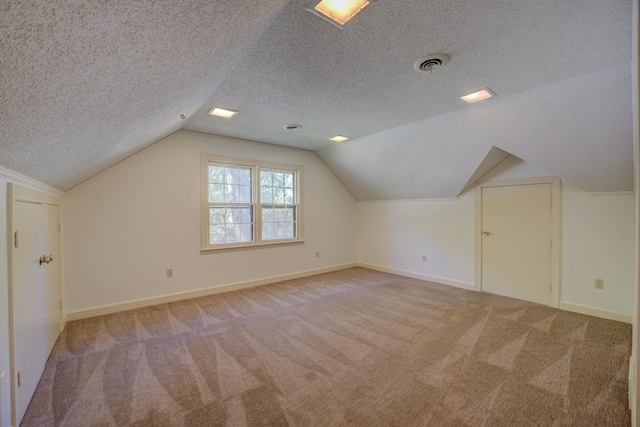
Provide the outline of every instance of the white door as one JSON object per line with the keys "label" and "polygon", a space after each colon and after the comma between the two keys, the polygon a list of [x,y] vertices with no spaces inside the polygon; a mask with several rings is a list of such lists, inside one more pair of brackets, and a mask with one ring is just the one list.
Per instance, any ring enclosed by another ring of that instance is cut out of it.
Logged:
{"label": "white door", "polygon": [[548,305],[551,303],[551,184],[540,184],[482,187],[482,291]]}
{"label": "white door", "polygon": [[17,248],[14,241],[13,255],[12,306],[13,365],[14,408],[15,425],[19,425],[42,374],[46,362],[60,331],[59,249],[58,240],[58,229],[59,215],[57,206],[16,201],[13,206],[13,229],[17,234]]}

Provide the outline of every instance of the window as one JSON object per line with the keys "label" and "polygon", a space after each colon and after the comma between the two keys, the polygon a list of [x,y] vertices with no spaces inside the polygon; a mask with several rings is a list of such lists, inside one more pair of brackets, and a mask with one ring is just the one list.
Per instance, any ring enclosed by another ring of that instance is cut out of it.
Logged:
{"label": "window", "polygon": [[202,250],[207,250],[298,242],[302,242],[301,197],[302,166],[298,166],[266,163],[252,160],[225,158],[203,154],[202,159],[203,190],[202,205]]}

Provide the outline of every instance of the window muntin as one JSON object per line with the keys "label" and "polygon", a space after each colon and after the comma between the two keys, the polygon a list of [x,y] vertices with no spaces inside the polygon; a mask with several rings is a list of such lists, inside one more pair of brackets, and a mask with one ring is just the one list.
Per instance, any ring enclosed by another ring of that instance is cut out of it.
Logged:
{"label": "window muntin", "polygon": [[289,165],[274,164],[242,159],[224,158],[203,154],[203,213],[202,250],[211,250],[237,247],[276,244],[302,241],[301,200],[301,183],[302,167]]}

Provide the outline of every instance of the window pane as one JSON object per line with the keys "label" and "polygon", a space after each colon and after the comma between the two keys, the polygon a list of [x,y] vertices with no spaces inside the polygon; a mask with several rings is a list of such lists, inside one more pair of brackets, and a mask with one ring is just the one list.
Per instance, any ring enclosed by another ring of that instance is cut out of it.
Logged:
{"label": "window pane", "polygon": [[238,197],[238,187],[235,185],[227,185],[226,188],[225,197],[224,202],[229,203],[237,203],[239,202]]}
{"label": "window pane", "polygon": [[282,172],[273,172],[273,186],[276,187],[284,187],[284,173]]}
{"label": "window pane", "polygon": [[263,224],[265,223],[269,223],[274,221],[274,210],[272,206],[268,207],[263,207],[262,212],[262,220]]}
{"label": "window pane", "polygon": [[283,223],[277,223],[273,226],[275,226],[275,239],[285,239],[294,237],[293,228],[293,223],[289,222],[285,222]]}
{"label": "window pane", "polygon": [[249,186],[239,186],[238,189],[239,202],[242,203],[250,203],[252,202],[251,191],[251,187]]}
{"label": "window pane", "polygon": [[225,168],[226,178],[226,183],[231,184],[238,184],[239,182],[239,171],[237,166],[228,166]]}
{"label": "window pane", "polygon": [[254,222],[253,221],[252,208],[248,207],[244,208],[241,208],[241,222],[246,224],[250,224]]}
{"label": "window pane", "polygon": [[288,188],[293,188],[294,186],[294,173],[292,172],[287,172],[284,177],[285,179],[284,186]]}
{"label": "window pane", "polygon": [[231,217],[230,222],[235,224],[235,223],[239,224],[241,221],[241,213],[240,208],[229,208],[230,216]]}
{"label": "window pane", "polygon": [[261,193],[261,197],[260,202],[263,203],[271,203],[273,202],[272,193],[272,188],[270,187],[264,188],[264,187],[260,189]]}
{"label": "window pane", "polygon": [[292,189],[285,189],[284,192],[284,203],[289,204],[293,204],[295,203],[294,194],[294,190]]}
{"label": "window pane", "polygon": [[223,224],[225,219],[225,208],[221,207],[211,207],[210,210],[210,224]]}
{"label": "window pane", "polygon": [[235,243],[240,242],[240,225],[232,224],[227,224],[225,228],[226,234],[226,243]]}
{"label": "window pane", "polygon": [[252,172],[251,168],[247,167],[241,167],[239,170],[239,184],[244,185],[251,185],[251,172]]}
{"label": "window pane", "polygon": [[216,225],[211,225],[210,228],[210,236],[209,240],[210,244],[220,244],[225,243],[225,229],[224,225],[218,225],[220,224]]}
{"label": "window pane", "polygon": [[286,221],[286,217],[287,213],[286,214],[286,209],[280,208],[276,209],[274,209],[274,222],[281,222]]}
{"label": "window pane", "polygon": [[273,227],[274,227],[272,223],[263,223],[262,230],[262,239],[265,240],[273,240]]}
{"label": "window pane", "polygon": [[284,237],[282,238],[294,238],[295,236],[295,223],[291,222],[286,222],[288,223],[284,223]]}
{"label": "window pane", "polygon": [[209,182],[212,183],[223,183],[223,172],[224,168],[223,167],[219,165],[209,164]]}
{"label": "window pane", "polygon": [[241,238],[241,242],[249,242],[253,241],[253,225],[251,224],[242,224],[240,227],[241,235],[240,240]]}
{"label": "window pane", "polygon": [[272,184],[272,171],[266,170],[261,170],[260,173],[260,182],[261,186],[271,186]]}
{"label": "window pane", "polygon": [[285,200],[284,193],[284,189],[282,188],[273,188],[273,203],[277,203],[281,204],[284,203],[284,198]]}
{"label": "window pane", "polygon": [[295,207],[289,207],[287,208],[286,209],[286,213],[285,220],[288,221],[295,221]]}
{"label": "window pane", "polygon": [[219,203],[224,202],[224,185],[220,184],[210,184],[209,187],[209,203]]}

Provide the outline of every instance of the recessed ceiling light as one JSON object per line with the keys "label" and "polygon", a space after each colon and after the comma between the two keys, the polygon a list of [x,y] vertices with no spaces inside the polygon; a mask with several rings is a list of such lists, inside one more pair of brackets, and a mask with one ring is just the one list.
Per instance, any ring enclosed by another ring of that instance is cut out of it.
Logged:
{"label": "recessed ceiling light", "polygon": [[238,113],[238,111],[220,108],[219,107],[215,107],[208,113],[211,115],[224,118],[230,118],[234,116],[234,115]]}
{"label": "recessed ceiling light", "polygon": [[468,103],[473,103],[487,99],[497,95],[492,90],[488,88],[487,88],[471,94],[469,94],[461,97],[462,100]]}
{"label": "recessed ceiling light", "polygon": [[370,3],[366,0],[315,0],[306,8],[316,15],[330,22],[339,28],[343,28],[343,25],[351,19],[365,7]]}
{"label": "recessed ceiling light", "polygon": [[349,139],[350,138],[345,136],[339,135],[338,135],[331,138],[329,139],[332,141],[340,143],[341,142],[345,141]]}

